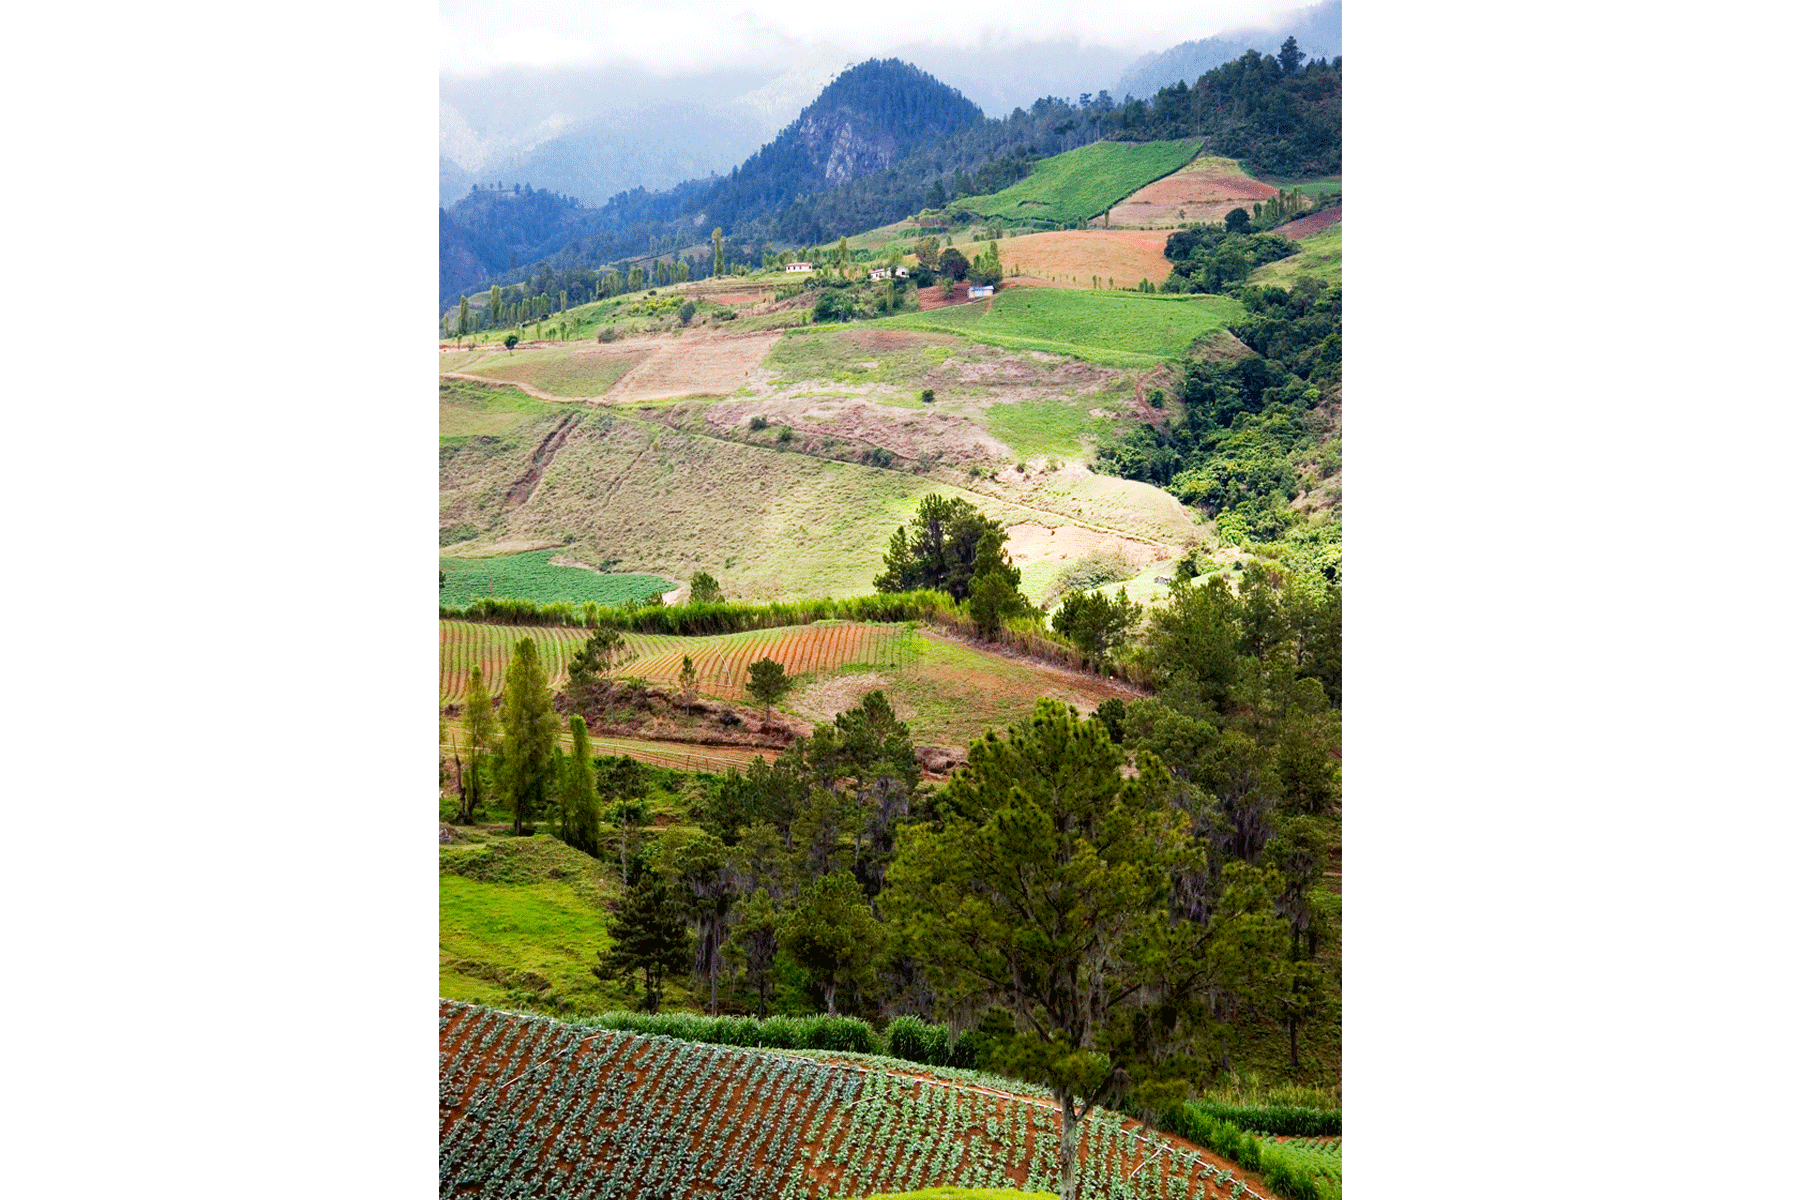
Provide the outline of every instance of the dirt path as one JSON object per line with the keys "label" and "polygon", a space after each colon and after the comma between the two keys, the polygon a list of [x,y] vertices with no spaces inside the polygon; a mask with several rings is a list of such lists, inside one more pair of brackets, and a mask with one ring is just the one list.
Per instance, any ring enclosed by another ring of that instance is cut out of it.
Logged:
{"label": "dirt path", "polygon": [[506,499],[507,507],[517,507],[527,502],[530,498],[548,466],[578,421],[578,414],[569,414],[558,425],[540,444],[534,453],[531,465],[526,474],[514,484]]}

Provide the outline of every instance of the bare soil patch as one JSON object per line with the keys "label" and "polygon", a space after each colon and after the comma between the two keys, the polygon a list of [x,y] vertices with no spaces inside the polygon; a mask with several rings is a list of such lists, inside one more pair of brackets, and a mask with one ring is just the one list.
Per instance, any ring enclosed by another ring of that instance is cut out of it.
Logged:
{"label": "bare soil patch", "polygon": [[966,281],[956,282],[951,299],[943,297],[940,285],[934,284],[927,287],[920,288],[918,293],[920,310],[927,311],[969,302],[969,290],[971,285]]}
{"label": "bare soil patch", "polygon": [[1052,528],[1033,523],[1022,523],[1008,527],[1006,548],[1016,566],[1046,560],[1073,560],[1098,551],[1118,551],[1140,569],[1154,561],[1170,560],[1173,556],[1171,547],[1141,542],[1075,525]]}
{"label": "bare soil patch", "polygon": [[1147,228],[1171,228],[1185,221],[1221,222],[1231,208],[1245,208],[1274,196],[1279,189],[1253,179],[1215,159],[1200,159],[1183,170],[1149,184],[1110,209],[1106,219],[1108,225]]}
{"label": "bare soil patch", "polygon": [[[1159,284],[1169,274],[1170,264],[1163,254],[1168,234],[1150,230],[1122,229],[1093,229],[1030,234],[1001,242],[1001,257],[1011,283],[1043,282],[1063,286],[1089,288],[1095,275],[1105,284],[1122,288],[1134,286],[1143,278]],[[1033,280],[1010,278],[1014,265]]]}
{"label": "bare soil patch", "polygon": [[649,355],[615,382],[603,397],[608,404],[630,404],[694,395],[726,396],[738,389],[782,335],[778,332],[739,335],[689,333],[678,338],[658,339]]}
{"label": "bare soil patch", "polygon": [[[762,708],[697,698],[691,707],[665,689],[628,683],[614,683],[607,696],[580,708],[591,733],[699,746],[786,749],[798,737],[811,736],[812,724],[776,713],[765,724]],[[569,707],[565,694],[556,697],[559,711]]]}
{"label": "bare soil patch", "polygon": [[1300,240],[1331,225],[1342,222],[1342,207],[1341,203],[1326,210],[1308,215],[1278,227],[1275,231],[1292,240]]}

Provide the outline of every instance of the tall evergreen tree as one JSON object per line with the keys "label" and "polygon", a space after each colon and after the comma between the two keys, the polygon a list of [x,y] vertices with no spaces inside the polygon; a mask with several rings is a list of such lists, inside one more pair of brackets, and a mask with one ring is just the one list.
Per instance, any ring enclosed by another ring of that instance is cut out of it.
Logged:
{"label": "tall evergreen tree", "polygon": [[713,269],[712,274],[716,277],[722,275],[724,271],[724,258],[722,238],[722,228],[716,226],[712,232],[713,250]]}
{"label": "tall evergreen tree", "polygon": [[514,835],[523,834],[525,825],[543,806],[553,781],[553,749],[556,745],[559,720],[554,709],[546,674],[533,639],[519,639],[507,668],[501,719],[505,747],[501,762],[501,792],[514,811]]}
{"label": "tall evergreen tree", "polygon": [[464,712],[465,723],[469,734],[471,751],[469,768],[459,805],[458,824],[471,824],[480,799],[481,774],[484,763],[495,745],[497,732],[492,703],[480,665],[476,664],[471,670]]}
{"label": "tall evergreen tree", "polygon": [[564,764],[565,775],[560,788],[563,814],[563,838],[568,844],[597,857],[599,852],[599,804],[595,778],[593,757],[585,719],[578,714],[570,717],[570,727],[573,738],[572,752]]}

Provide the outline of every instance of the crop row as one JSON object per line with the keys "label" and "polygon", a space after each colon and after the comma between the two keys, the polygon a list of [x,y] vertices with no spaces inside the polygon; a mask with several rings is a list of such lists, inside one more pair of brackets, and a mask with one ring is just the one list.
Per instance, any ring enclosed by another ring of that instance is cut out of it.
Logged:
{"label": "crop row", "polygon": [[[1054,1188],[1059,1116],[1045,1101],[1006,1096],[932,1075],[930,1067],[895,1075],[890,1065],[858,1055],[827,1063],[796,1054],[693,1043],[576,1025],[445,1001],[440,1004],[440,1196],[555,1196],[581,1200],[645,1200],[700,1195],[806,1198],[909,1190],[926,1186]],[[1167,1151],[1127,1129],[1118,1115],[1099,1111],[1082,1124],[1081,1148],[1088,1196],[1222,1200],[1243,1190],[1227,1171],[1196,1162],[1190,1151]]]}
{"label": "crop row", "polygon": [[527,633],[515,628],[452,620],[440,620],[440,705],[461,702],[466,696],[470,670],[480,664],[491,697],[502,694],[506,666],[519,639],[528,636],[536,642],[554,688],[565,678],[568,663],[588,636],[587,631],[573,627],[542,627]]}
{"label": "crop row", "polygon": [[701,693],[731,699],[743,699],[749,664],[766,656],[780,663],[789,674],[826,672],[850,663],[899,664],[911,642],[903,626],[859,623],[829,623],[760,630],[702,638],[653,638],[632,634],[627,639],[663,642],[666,647],[632,658],[615,672],[669,685],[677,683],[684,655],[692,659]]}

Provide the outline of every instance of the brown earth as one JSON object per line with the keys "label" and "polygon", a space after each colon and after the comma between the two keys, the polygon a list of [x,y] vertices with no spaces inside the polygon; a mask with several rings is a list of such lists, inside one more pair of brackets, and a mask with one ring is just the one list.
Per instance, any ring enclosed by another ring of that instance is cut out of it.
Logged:
{"label": "brown earth", "polygon": [[1165,545],[1140,542],[1074,525],[1053,528],[1031,523],[1022,523],[1008,527],[1006,548],[1014,564],[1021,566],[1047,559],[1072,560],[1097,551],[1115,550],[1140,568],[1154,561],[1167,561],[1173,558],[1173,549]]}
{"label": "brown earth", "polygon": [[[1129,288],[1146,278],[1157,284],[1167,277],[1171,265],[1163,253],[1168,234],[1150,230],[1120,229],[1094,229],[1037,233],[1006,239],[999,244],[1008,284],[1089,288],[1094,275],[1115,288]],[[1015,264],[1023,273],[1018,279],[1011,276]]]}
{"label": "brown earth", "polygon": [[648,356],[617,380],[602,398],[609,404],[629,404],[695,395],[727,396],[737,389],[782,336],[780,331],[742,335],[705,332],[691,333],[674,339],[657,339]]}
{"label": "brown earth", "polygon": [[1278,188],[1255,180],[1215,159],[1199,159],[1188,167],[1144,187],[1114,206],[1103,220],[1112,227],[1169,228],[1187,222],[1220,223],[1232,208],[1248,208],[1277,194]]}
{"label": "brown earth", "polygon": [[1299,240],[1331,225],[1342,222],[1342,207],[1341,203],[1326,210],[1308,215],[1278,227],[1275,231],[1293,240]]}
{"label": "brown earth", "polygon": [[[579,707],[592,733],[701,747],[737,747],[782,750],[814,732],[810,722],[774,713],[766,723],[762,708],[697,698],[692,705],[685,705],[667,689],[630,683],[613,683],[604,694]],[[565,713],[572,707],[566,692],[556,696],[557,711]]]}

